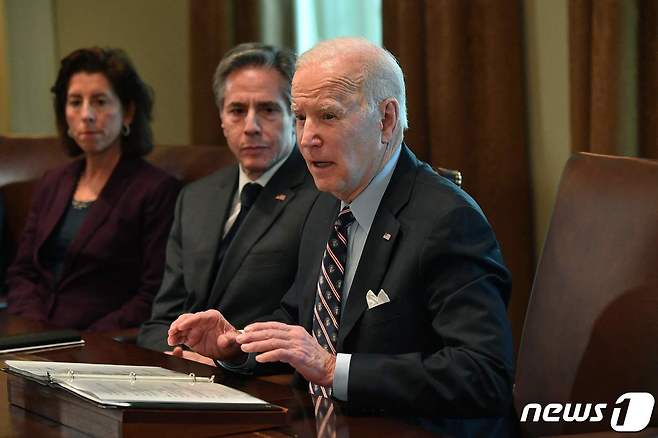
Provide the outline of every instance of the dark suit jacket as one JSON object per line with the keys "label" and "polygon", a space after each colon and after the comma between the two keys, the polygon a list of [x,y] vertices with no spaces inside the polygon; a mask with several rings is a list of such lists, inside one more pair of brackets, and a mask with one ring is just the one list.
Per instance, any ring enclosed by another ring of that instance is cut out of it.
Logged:
{"label": "dark suit jacket", "polygon": [[[405,145],[371,227],[340,321],[337,352],[352,353],[349,372],[348,401],[350,406],[430,417],[473,417],[506,414],[510,408],[513,367],[513,347],[506,306],[509,297],[510,279],[494,234],[477,204],[454,184],[436,174],[428,165],[417,160]],[[310,332],[312,325],[312,312],[322,256],[332,223],[339,210],[339,201],[327,194],[321,194],[311,212],[303,233],[296,279],[273,318],[289,323],[302,325]],[[391,301],[368,310],[365,296],[369,289],[376,293],[384,288]]]}
{"label": "dark suit jacket", "polygon": [[162,279],[167,235],[172,222],[175,202],[180,186],[176,179],[141,159],[124,157],[120,160],[98,198],[91,207],[83,224],[68,249],[60,281],[56,283],[52,274],[42,266],[39,252],[63,215],[71,201],[80,174],[84,166],[84,160],[79,160],[46,173],[37,186],[15,260],[8,271],[8,304],[11,313],[61,326],[79,329],[106,330],[139,326],[149,315],[152,301]]}
{"label": "dark suit jacket", "polygon": [[143,325],[138,340],[141,346],[162,351],[169,349],[166,340],[168,327],[180,314],[216,308],[236,327],[242,327],[260,316],[273,312],[278,306],[281,298],[291,285],[295,276],[300,235],[310,209],[318,193],[300,153],[296,148],[263,189],[225,254],[219,273],[214,276],[217,251],[233,196],[238,182],[238,165],[219,171],[184,188],[178,199],[174,223],[168,243],[166,270],[162,286],[155,300],[151,319]]}

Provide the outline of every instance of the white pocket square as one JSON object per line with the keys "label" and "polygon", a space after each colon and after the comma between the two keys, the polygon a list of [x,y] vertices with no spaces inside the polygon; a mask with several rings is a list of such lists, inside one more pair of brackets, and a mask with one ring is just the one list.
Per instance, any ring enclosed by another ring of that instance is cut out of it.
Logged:
{"label": "white pocket square", "polygon": [[379,294],[375,295],[372,290],[368,290],[366,297],[367,304],[369,309],[371,309],[382,304],[390,302],[390,300],[388,296],[384,290],[380,288]]}

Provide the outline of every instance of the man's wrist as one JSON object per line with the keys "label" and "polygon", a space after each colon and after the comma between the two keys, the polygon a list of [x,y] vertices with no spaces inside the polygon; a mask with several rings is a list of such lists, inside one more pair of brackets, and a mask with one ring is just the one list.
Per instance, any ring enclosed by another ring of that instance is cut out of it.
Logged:
{"label": "man's wrist", "polygon": [[320,386],[331,387],[333,384],[334,377],[335,373],[336,361],[336,356],[332,354],[328,354],[328,356],[324,366],[325,371],[324,376],[325,376],[324,380]]}

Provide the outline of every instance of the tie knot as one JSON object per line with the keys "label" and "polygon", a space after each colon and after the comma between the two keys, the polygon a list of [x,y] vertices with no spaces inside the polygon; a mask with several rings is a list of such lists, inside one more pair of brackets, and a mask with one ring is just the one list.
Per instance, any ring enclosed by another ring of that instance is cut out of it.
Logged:
{"label": "tie knot", "polygon": [[334,224],[336,228],[340,229],[344,229],[348,228],[351,223],[354,222],[355,218],[349,206],[345,206],[340,212]]}
{"label": "tie knot", "polygon": [[240,196],[241,208],[247,210],[251,208],[262,189],[262,186],[256,183],[247,183],[242,189]]}

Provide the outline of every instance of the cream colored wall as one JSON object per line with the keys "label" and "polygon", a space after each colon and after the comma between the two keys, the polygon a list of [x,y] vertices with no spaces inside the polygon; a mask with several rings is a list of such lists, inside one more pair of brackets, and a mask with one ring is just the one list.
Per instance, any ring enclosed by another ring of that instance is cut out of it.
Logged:
{"label": "cream colored wall", "polygon": [[8,67],[6,49],[7,32],[6,31],[5,0],[0,0],[0,134],[9,132],[10,119],[9,114],[8,87]]}
{"label": "cream colored wall", "polygon": [[524,0],[525,16],[528,126],[534,195],[535,227],[535,237],[537,252],[541,250],[547,230],[562,170],[570,155],[568,40],[568,19],[567,0]]}
{"label": "cream colored wall", "polygon": [[53,37],[52,0],[5,0],[4,5],[6,33],[6,57],[8,80],[7,86],[9,123],[3,131],[15,134],[50,134],[56,132],[49,89],[55,75],[56,57]]}
{"label": "cream colored wall", "polygon": [[142,78],[154,89],[155,97],[153,128],[156,143],[176,144],[190,142],[189,98],[190,94],[189,73],[189,0],[53,0],[55,4],[55,14],[57,51],[60,57],[79,47],[93,45],[121,47],[129,54]]}
{"label": "cream colored wall", "polygon": [[50,87],[54,81],[60,59],[76,48],[94,45],[120,47],[127,51],[143,79],[154,89],[155,99],[153,129],[156,143],[176,144],[190,142],[189,73],[189,0],[8,0],[0,0],[0,35],[6,30],[6,37],[0,41],[0,133],[27,134],[55,134]]}

